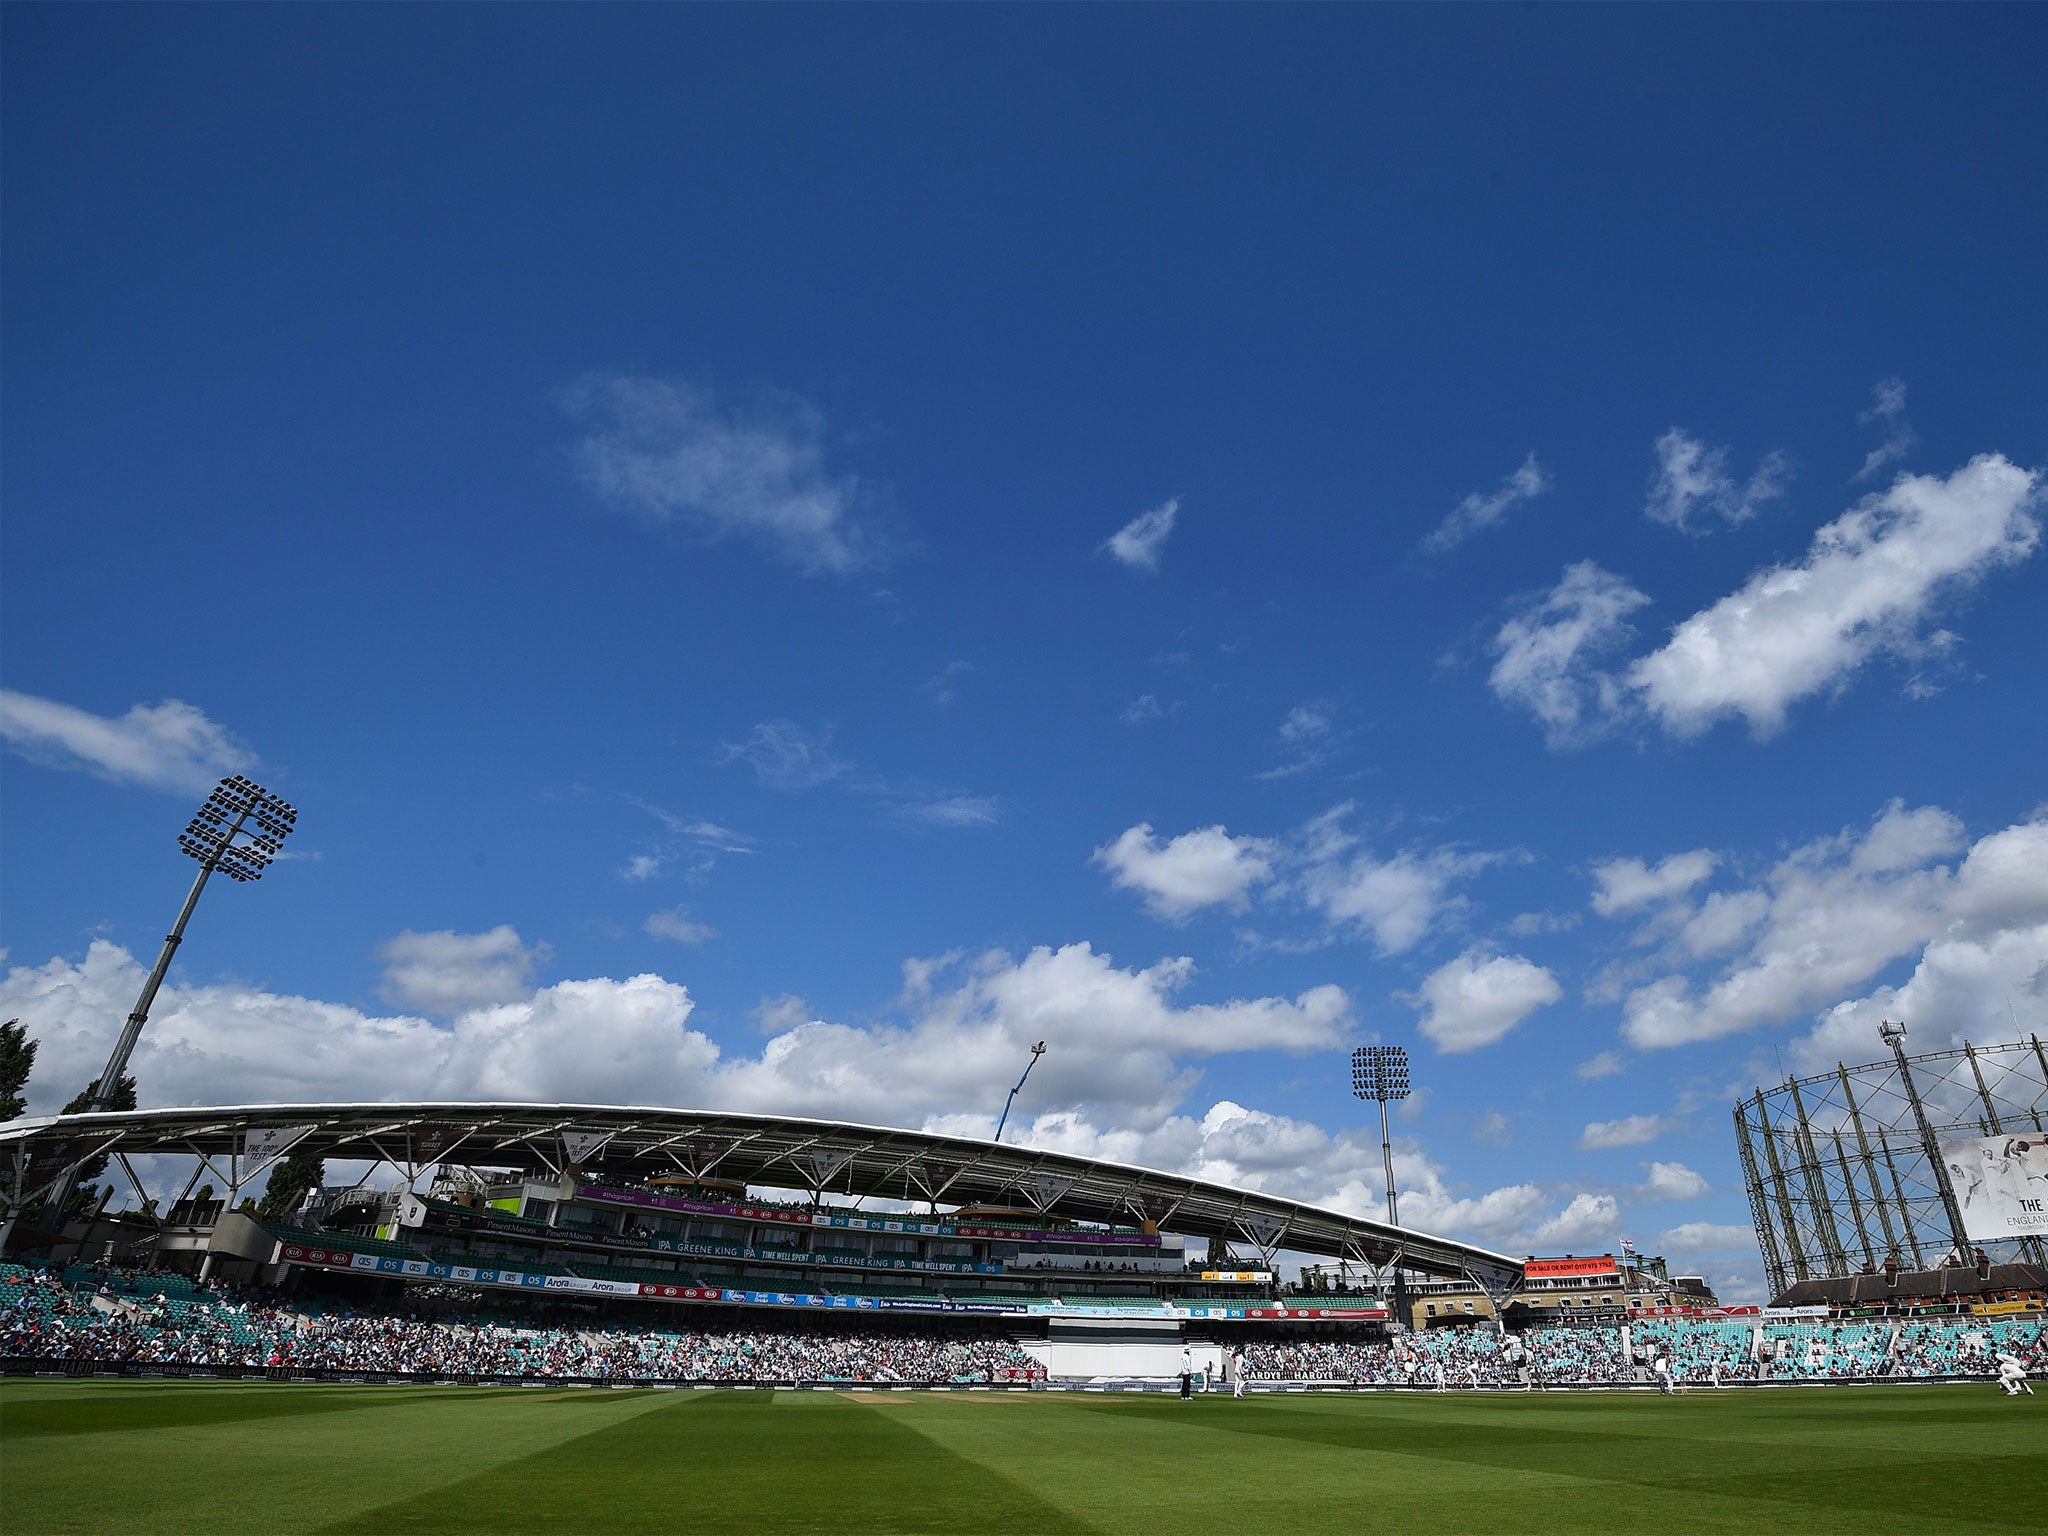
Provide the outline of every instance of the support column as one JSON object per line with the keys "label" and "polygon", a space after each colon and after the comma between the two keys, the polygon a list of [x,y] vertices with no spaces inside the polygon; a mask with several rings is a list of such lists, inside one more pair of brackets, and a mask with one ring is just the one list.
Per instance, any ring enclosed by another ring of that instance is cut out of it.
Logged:
{"label": "support column", "polygon": [[1905,1026],[1885,1020],[1880,1026],[1880,1037],[1890,1045],[1895,1055],[1901,1078],[1945,1212],[1957,1257],[1966,1261],[1971,1250],[1962,1216],[1936,1140],[1911,1072],[1903,1046]]}

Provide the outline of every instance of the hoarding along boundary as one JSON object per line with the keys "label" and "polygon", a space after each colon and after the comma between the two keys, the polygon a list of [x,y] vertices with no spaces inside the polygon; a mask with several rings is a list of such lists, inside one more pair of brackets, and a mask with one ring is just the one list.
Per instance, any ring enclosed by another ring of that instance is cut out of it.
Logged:
{"label": "hoarding along boundary", "polygon": [[437,1386],[701,1389],[740,1390],[1027,1391],[1044,1387],[1045,1373],[1003,1367],[992,1381],[889,1382],[839,1378],[742,1381],[621,1376],[522,1376],[503,1374],[376,1371],[331,1367],[219,1364],[0,1356],[0,1375],[73,1378],[153,1378],[211,1381]]}
{"label": "hoarding along boundary", "polygon": [[[634,1377],[543,1376],[386,1372],[334,1368],[0,1356],[0,1376],[75,1379],[156,1379],[236,1383],[750,1391],[1016,1392],[1159,1393],[1178,1390],[1173,1378],[1055,1379],[1044,1376],[983,1382],[889,1382],[846,1379],[737,1381]],[[1445,1386],[1269,1378],[1245,1383],[1250,1394],[1387,1394],[1528,1393],[1525,1385]],[[1719,1389],[1684,1383],[1679,1390],[1721,1393],[1852,1388],[1959,1386],[1983,1387],[1994,1377],[1947,1375],[1927,1377],[1727,1381]],[[1545,1382],[1546,1393],[1659,1393],[1655,1383]]]}

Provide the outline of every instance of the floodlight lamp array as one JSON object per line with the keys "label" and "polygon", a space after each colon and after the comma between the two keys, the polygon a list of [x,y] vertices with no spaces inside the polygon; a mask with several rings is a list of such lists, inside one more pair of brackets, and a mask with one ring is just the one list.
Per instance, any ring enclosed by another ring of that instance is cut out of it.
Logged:
{"label": "floodlight lamp array", "polygon": [[1352,1059],[1353,1094],[1360,1099],[1386,1103],[1405,1099],[1410,1093],[1409,1070],[1405,1048],[1398,1046],[1365,1046],[1354,1051]]}
{"label": "floodlight lamp array", "polygon": [[279,853],[284,840],[295,827],[295,807],[241,775],[222,779],[178,838],[183,852],[240,882],[257,880]]}

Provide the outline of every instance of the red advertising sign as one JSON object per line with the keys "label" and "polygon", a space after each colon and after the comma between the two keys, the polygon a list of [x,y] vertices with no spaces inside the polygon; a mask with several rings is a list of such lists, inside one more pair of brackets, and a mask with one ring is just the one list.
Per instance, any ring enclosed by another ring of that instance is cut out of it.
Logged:
{"label": "red advertising sign", "polygon": [[1612,1254],[1597,1257],[1579,1258],[1530,1259],[1525,1266],[1528,1279],[1587,1277],[1618,1274],[1618,1266]]}

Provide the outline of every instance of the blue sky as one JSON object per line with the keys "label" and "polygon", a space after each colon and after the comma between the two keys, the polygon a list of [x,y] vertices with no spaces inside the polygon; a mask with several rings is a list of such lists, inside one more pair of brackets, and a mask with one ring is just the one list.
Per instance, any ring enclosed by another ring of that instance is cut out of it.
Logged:
{"label": "blue sky", "polygon": [[1030,1138],[1373,1208],[1378,1149],[1346,1091],[1344,1051],[1370,1038],[1409,1045],[1424,1094],[1399,1121],[1405,1216],[1521,1251],[1606,1247],[1624,1233],[1747,1293],[1758,1284],[1729,1130],[1731,1096],[1788,1068],[1868,1058],[1886,1012],[1928,1046],[2048,1025],[2042,491],[2048,432],[2039,80],[2048,28],[2039,9],[93,8],[5,10],[4,445],[4,1005],[47,1038],[39,1107],[70,1095],[101,1061],[188,878],[173,837],[212,776],[246,770],[303,808],[294,854],[259,886],[209,893],[138,1059],[145,1102],[431,1094],[731,1103],[986,1132],[1033,1039],[1050,1046],[1019,1110]]}

